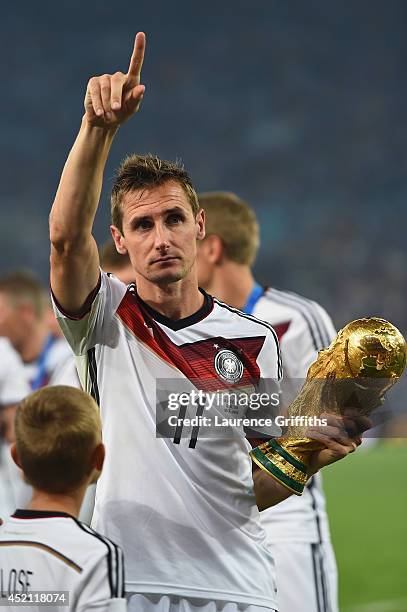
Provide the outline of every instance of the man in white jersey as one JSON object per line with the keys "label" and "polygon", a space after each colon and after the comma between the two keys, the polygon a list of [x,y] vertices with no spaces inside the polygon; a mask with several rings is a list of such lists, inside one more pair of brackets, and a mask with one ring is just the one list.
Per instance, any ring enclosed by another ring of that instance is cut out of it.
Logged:
{"label": "man in white jersey", "polygon": [[30,610],[43,610],[45,602],[52,611],[68,611],[124,612],[127,608],[123,595],[124,575],[122,551],[116,545],[77,520],[79,510],[87,485],[95,480],[102,468],[104,457],[104,447],[101,441],[101,424],[97,405],[89,395],[71,387],[57,386],[42,389],[27,397],[16,410],[16,442],[12,447],[12,456],[33,487],[33,497],[25,509],[18,509],[0,528],[0,604],[12,611],[20,609],[22,602],[31,603]]}
{"label": "man in white jersey", "polygon": [[[321,306],[296,294],[269,288],[265,290],[256,283],[251,270],[259,244],[259,227],[253,210],[235,194],[227,192],[210,192],[198,195],[200,204],[205,211],[206,227],[206,238],[200,243],[198,251],[198,277],[200,286],[223,301],[271,324],[278,335],[283,363],[285,381],[292,378],[292,383],[297,387],[302,384],[310,365],[316,358],[319,350],[329,345],[336,333],[330,318]],[[337,612],[337,573],[320,477],[318,473],[310,480],[301,497],[294,496],[261,513],[262,524],[266,530],[272,553],[276,563],[279,612]]]}
{"label": "man in white jersey", "polygon": [[12,512],[19,500],[25,501],[24,495],[28,489],[20,478],[19,471],[11,459],[9,448],[14,438],[14,430],[13,423],[16,406],[30,391],[25,375],[23,366],[19,357],[7,338],[0,337],[0,517],[6,517]]}
{"label": "man in white jersey", "polygon": [[21,357],[31,390],[35,390],[49,384],[54,384],[62,369],[66,367],[68,362],[72,360],[72,352],[64,338],[54,336],[50,331],[48,323],[49,301],[48,295],[41,283],[28,272],[19,271],[8,274],[0,279],[0,334],[7,337]]}
{"label": "man in white jersey", "polygon": [[[275,588],[269,577],[273,570],[272,556],[266,547],[255,500],[264,508],[287,498],[289,492],[262,471],[255,475],[255,497],[248,443],[241,427],[231,431],[228,439],[199,438],[199,426],[186,431],[177,425],[173,436],[156,436],[156,385],[160,379],[171,379],[190,391],[258,385],[261,378],[279,380],[281,369],[277,338],[270,326],[220,303],[198,289],[196,263],[196,241],[204,238],[204,214],[199,208],[196,193],[184,168],[152,156],[130,156],[121,164],[112,192],[112,233],[118,253],[128,253],[134,270],[137,290],[100,271],[98,251],[91,233],[100,195],[105,164],[117,129],[137,111],[145,91],[139,80],[146,36],[137,34],[128,72],[90,78],[85,97],[85,112],[78,135],[65,166],[50,216],[51,256],[51,283],[60,324],[77,357],[83,386],[92,392],[100,406],[108,458],[97,490],[94,525],[123,546],[126,559],[126,589],[129,595],[129,609],[140,611],[255,611],[276,609]],[[355,450],[359,440],[343,439],[341,425],[334,421],[329,447],[314,455],[309,474]]]}

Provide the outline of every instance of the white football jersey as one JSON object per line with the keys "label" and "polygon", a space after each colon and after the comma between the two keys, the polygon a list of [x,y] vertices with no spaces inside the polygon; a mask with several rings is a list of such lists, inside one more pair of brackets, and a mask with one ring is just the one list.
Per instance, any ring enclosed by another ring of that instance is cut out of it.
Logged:
{"label": "white football jersey", "polygon": [[255,385],[262,378],[278,380],[281,375],[281,363],[276,335],[270,326],[227,306],[205,294],[204,304],[198,312],[185,319],[173,321],[153,310],[137,296],[135,289],[102,272],[100,286],[89,314],[80,320],[72,320],[55,308],[61,327],[76,356],[82,384],[99,402],[107,454],[103,472],[98,483],[93,526],[123,546],[126,562],[126,588],[129,592],[170,594],[243,603],[275,608],[275,584],[272,579],[274,564],[267,546],[254,496],[249,444],[241,427],[236,427],[226,439],[202,437],[195,427],[185,438],[177,428],[174,437],[156,437],[156,385],[161,378],[176,381],[187,389],[196,390],[201,381],[221,390],[236,381],[241,385]]}
{"label": "white football jersey", "polygon": [[66,368],[72,369],[73,354],[68,344],[64,338],[59,338],[49,335],[38,358],[30,362],[24,364],[25,373],[30,386],[33,391],[45,386],[49,386],[62,383],[58,382]]}
{"label": "white football jersey", "polygon": [[[123,555],[119,547],[66,513],[28,510],[17,510],[0,529],[0,602],[11,612],[20,610],[22,606],[17,604],[18,599],[35,603],[28,609],[41,611],[45,607],[56,612],[83,612],[88,609],[97,612],[125,612]],[[64,592],[47,606],[40,602],[58,592]],[[62,604],[67,601],[65,597],[69,597],[69,606]]]}
{"label": "white football jersey", "polygon": [[70,386],[81,389],[81,386],[77,371],[76,369],[75,358],[73,354],[69,348],[70,352],[69,358],[64,361],[61,366],[56,369],[50,381],[49,386],[63,385]]}
{"label": "white football jersey", "polygon": [[[11,406],[19,403],[24,397],[30,393],[30,388],[27,382],[24,368],[19,355],[14,349],[8,339],[0,336],[0,408],[6,406]],[[30,489],[22,480],[20,476],[20,472],[11,457],[8,443],[2,439],[0,434],[0,517],[7,517],[16,507],[18,502],[23,503],[28,499],[30,493]]]}
{"label": "white football jersey", "polygon": [[[278,336],[279,340],[284,372],[284,379],[305,379],[309,367],[315,360],[319,350],[328,346],[336,334],[332,321],[324,309],[315,302],[293,293],[269,288],[260,296],[253,309],[253,314],[260,319],[265,320],[273,326]],[[301,497],[294,495],[279,504],[261,512],[262,523],[271,542],[291,541],[312,543],[329,540],[330,536],[324,496],[321,485],[321,476],[319,472],[310,480]]]}
{"label": "white football jersey", "polygon": [[18,507],[25,506],[32,496],[32,488],[24,481],[22,472],[13,461],[10,451],[10,444],[3,440],[0,443],[0,518],[5,519]]}
{"label": "white football jersey", "polygon": [[26,378],[23,365],[19,355],[14,349],[8,339],[4,337],[0,337],[0,406],[5,406],[18,404],[30,391]]}

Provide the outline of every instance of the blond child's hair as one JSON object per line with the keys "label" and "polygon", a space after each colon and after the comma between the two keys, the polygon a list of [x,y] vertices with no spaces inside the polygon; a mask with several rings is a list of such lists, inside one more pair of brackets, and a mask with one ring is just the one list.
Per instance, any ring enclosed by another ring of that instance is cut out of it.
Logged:
{"label": "blond child's hair", "polygon": [[51,493],[66,493],[83,485],[93,470],[92,458],[96,447],[101,441],[101,422],[97,404],[90,395],[76,388],[65,386],[55,386],[42,388],[26,397],[17,408],[15,423],[16,449],[19,460],[26,479],[35,489]]}

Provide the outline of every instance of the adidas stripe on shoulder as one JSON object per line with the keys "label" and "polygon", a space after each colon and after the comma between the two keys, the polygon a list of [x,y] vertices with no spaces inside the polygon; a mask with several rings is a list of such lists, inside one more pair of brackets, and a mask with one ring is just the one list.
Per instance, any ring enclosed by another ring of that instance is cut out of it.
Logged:
{"label": "adidas stripe on shoulder", "polygon": [[331,335],[321,314],[321,307],[315,302],[292,292],[278,290],[273,288],[268,288],[265,293],[265,297],[269,297],[269,299],[277,303],[291,307],[299,313],[305,321],[308,327],[315,351],[318,351],[330,344],[331,340]]}

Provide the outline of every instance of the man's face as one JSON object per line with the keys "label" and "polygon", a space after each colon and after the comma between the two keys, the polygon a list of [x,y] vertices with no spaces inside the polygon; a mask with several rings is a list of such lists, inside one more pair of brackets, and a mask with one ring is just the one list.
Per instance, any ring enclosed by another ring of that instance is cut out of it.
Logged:
{"label": "man's face", "polygon": [[26,331],[23,319],[23,314],[19,306],[13,304],[11,298],[6,293],[0,292],[0,336],[6,336],[18,351],[21,343],[21,342],[25,335]]}
{"label": "man's face", "polygon": [[148,281],[158,285],[164,285],[179,281],[186,277],[194,265],[196,257],[196,241],[204,238],[204,214],[201,210],[195,219],[192,212],[191,206],[181,185],[173,181],[169,181],[161,186],[149,189],[131,191],[124,196],[122,204],[123,212],[123,232],[112,226],[112,234],[119,252],[128,253],[135,273]]}

